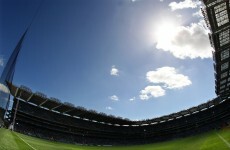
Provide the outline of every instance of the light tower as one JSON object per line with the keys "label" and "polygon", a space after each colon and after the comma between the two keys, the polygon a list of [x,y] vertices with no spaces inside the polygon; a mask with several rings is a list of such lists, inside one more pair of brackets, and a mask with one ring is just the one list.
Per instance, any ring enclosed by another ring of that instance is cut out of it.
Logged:
{"label": "light tower", "polygon": [[27,28],[26,30],[22,36],[21,37],[14,50],[8,60],[5,66],[0,79],[0,125],[2,121],[3,122],[5,113],[8,108],[10,99],[10,95],[9,90],[7,84],[7,82],[11,83],[13,79],[15,68],[17,60],[20,50],[21,50],[24,39],[28,30]]}

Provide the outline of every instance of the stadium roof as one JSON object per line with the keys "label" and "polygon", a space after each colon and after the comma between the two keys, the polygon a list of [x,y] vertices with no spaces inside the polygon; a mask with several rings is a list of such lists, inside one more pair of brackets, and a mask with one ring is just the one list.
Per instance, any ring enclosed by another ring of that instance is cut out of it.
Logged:
{"label": "stadium roof", "polygon": [[128,125],[126,124],[131,124],[131,121],[129,120],[113,116],[113,117],[107,115],[103,113],[96,113],[98,112],[92,110],[88,110],[82,107],[76,107],[72,104],[65,102],[66,103],[61,103],[61,101],[55,98],[48,98],[46,95],[39,92],[34,93],[28,88],[24,86],[18,87],[12,84],[8,83],[9,88],[11,93],[14,97],[17,97],[25,101],[33,104],[50,110],[55,111],[72,116],[73,116],[90,120],[93,120],[98,122],[102,122],[114,124],[118,123]]}
{"label": "stadium roof", "polygon": [[22,86],[18,87],[8,82],[8,86],[11,94],[19,99],[30,103],[39,107],[42,107],[46,109],[75,117],[90,121],[106,124],[110,125],[131,126],[137,126],[135,125],[141,126],[146,125],[157,124],[163,122],[172,120],[196,113],[215,106],[222,102],[226,100],[224,100],[218,97],[212,100],[194,107],[175,113],[164,116],[157,118],[150,119],[138,121],[133,121],[119,117],[116,117],[111,115],[107,115],[104,113],[99,113],[93,110],[88,110],[83,107],[78,106],[74,106],[74,105],[67,102],[63,103],[59,100],[55,98],[49,98],[44,94],[37,92],[33,93],[30,89],[24,86]]}
{"label": "stadium roof", "polygon": [[215,84],[216,94],[222,97],[223,98],[225,98],[229,96],[230,88],[229,90],[230,82],[230,50],[230,24],[229,20],[230,16],[230,12],[229,8],[230,4],[228,0],[220,0],[218,1],[204,1],[204,2],[206,6],[202,10],[206,23],[208,27],[211,31],[211,34],[209,34],[211,45],[214,48],[213,55],[215,74]]}

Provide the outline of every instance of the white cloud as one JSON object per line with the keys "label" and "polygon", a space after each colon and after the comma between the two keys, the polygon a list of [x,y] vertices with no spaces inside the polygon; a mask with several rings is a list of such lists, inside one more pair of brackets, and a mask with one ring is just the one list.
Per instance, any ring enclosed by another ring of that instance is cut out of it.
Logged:
{"label": "white cloud", "polygon": [[114,101],[118,101],[120,99],[115,95],[113,95],[109,97],[110,99]]}
{"label": "white cloud", "polygon": [[182,18],[182,15],[181,14],[177,14],[176,17],[178,18]]}
{"label": "white cloud", "polygon": [[153,86],[149,86],[145,87],[145,89],[140,91],[140,95],[139,96],[141,100],[147,100],[153,97],[157,97],[164,96],[166,92],[165,90],[168,89],[181,89],[187,86],[192,84],[192,83],[188,77],[182,74],[179,74],[177,70],[175,68],[165,66],[167,67],[157,68],[156,71],[150,71],[146,73],[146,77],[149,82],[152,83],[157,84],[161,84],[159,85]]}
{"label": "white cloud", "polygon": [[137,98],[135,97],[133,97],[129,99],[129,101],[133,101]]}
{"label": "white cloud", "polygon": [[3,57],[0,57],[0,66],[3,66],[4,65],[4,61]]}
{"label": "white cloud", "polygon": [[156,71],[151,71],[147,72],[146,77],[149,82],[154,83],[163,84],[164,87],[168,89],[180,89],[184,87],[192,84],[192,83],[188,77],[182,74],[179,74],[177,70],[175,68],[171,67],[164,67],[156,69]]}
{"label": "white cloud", "polygon": [[178,3],[176,2],[172,2],[168,5],[170,6],[172,11],[178,10],[178,9],[193,8],[197,8],[200,4],[201,6],[201,2],[197,0],[193,1],[194,0],[185,0]]}
{"label": "white cloud", "polygon": [[8,94],[9,93],[10,93],[9,89],[3,84],[0,84],[0,91]]}
{"label": "white cloud", "polygon": [[108,106],[104,109],[109,110],[113,110],[113,108],[109,106]]}
{"label": "white cloud", "polygon": [[[203,21],[201,21],[197,23],[193,23],[189,26],[175,26],[163,28],[159,28],[158,32],[157,30],[158,35],[156,38],[156,48],[161,50],[170,52],[171,53],[176,57],[182,59],[188,58],[192,59],[197,58],[211,58],[212,54],[211,52],[212,50],[209,40],[208,36],[208,32],[209,32],[205,27]],[[164,34],[169,33],[166,35]]]}
{"label": "white cloud", "polygon": [[145,89],[140,91],[140,95],[139,96],[141,100],[147,100],[152,97],[157,97],[164,96],[165,94],[165,90],[160,86],[149,86],[145,87]]}
{"label": "white cloud", "polygon": [[115,76],[119,76],[119,70],[114,66],[112,66],[110,73],[110,75]]}

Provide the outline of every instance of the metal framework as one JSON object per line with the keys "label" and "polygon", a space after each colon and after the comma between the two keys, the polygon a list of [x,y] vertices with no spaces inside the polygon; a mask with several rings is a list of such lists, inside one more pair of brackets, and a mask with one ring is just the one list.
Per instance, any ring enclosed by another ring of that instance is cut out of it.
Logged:
{"label": "metal framework", "polygon": [[214,49],[213,54],[214,65],[215,75],[215,91],[218,96],[221,96],[221,98],[225,98],[229,97],[230,77],[230,21],[229,23],[230,15],[230,4],[229,0],[203,0],[204,5],[205,5],[203,9],[202,10],[206,23],[209,28],[211,32],[209,36],[211,45]]}

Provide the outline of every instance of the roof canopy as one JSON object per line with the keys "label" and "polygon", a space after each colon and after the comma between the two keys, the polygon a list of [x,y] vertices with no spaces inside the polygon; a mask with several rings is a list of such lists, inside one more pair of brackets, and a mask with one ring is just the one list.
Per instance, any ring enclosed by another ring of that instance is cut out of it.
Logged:
{"label": "roof canopy", "polygon": [[30,89],[24,86],[18,87],[8,82],[8,86],[10,90],[10,93],[15,97],[19,98],[19,99],[49,110],[54,111],[71,116],[81,118],[85,120],[87,120],[102,123],[112,125],[131,125],[129,126],[138,125],[146,125],[155,124],[179,118],[199,112],[214,106],[217,105],[223,101],[225,101],[218,97],[212,100],[194,107],[175,113],[164,116],[157,118],[150,119],[138,121],[133,121],[119,117],[116,117],[111,115],[107,115],[104,113],[99,113],[93,110],[88,110],[83,107],[78,106],[74,106],[74,105],[68,102],[63,103],[59,100],[55,98],[49,98],[44,94],[37,92],[33,93]]}

